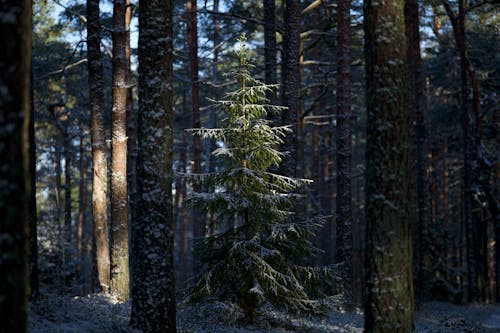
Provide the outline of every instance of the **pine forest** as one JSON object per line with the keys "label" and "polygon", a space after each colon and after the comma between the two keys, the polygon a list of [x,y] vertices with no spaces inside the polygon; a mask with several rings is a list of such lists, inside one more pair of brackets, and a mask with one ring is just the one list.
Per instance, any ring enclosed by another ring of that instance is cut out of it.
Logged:
{"label": "pine forest", "polygon": [[500,332],[500,1],[491,0],[1,0],[0,9],[0,333],[176,333],[407,333]]}

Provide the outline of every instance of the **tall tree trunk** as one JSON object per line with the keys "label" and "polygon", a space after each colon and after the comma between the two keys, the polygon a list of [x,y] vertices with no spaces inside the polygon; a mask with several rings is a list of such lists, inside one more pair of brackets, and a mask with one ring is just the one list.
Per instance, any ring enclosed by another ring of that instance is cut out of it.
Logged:
{"label": "tall tree trunk", "polygon": [[127,80],[128,66],[126,52],[126,15],[127,5],[125,0],[114,0],[113,15],[113,84],[112,129],[111,152],[111,256],[111,292],[123,301],[129,299],[129,244],[127,175],[127,137],[126,112],[128,84]]}
{"label": "tall tree trunk", "polygon": [[367,293],[365,303],[365,332],[410,332],[414,330],[413,315],[412,246],[408,210],[409,162],[410,130],[408,104],[405,25],[404,20],[404,1],[381,1],[365,0],[364,11],[365,50],[368,118],[367,123],[366,168],[366,216],[367,228],[366,273]]}
{"label": "tall tree trunk", "polygon": [[65,175],[65,182],[64,186],[65,190],[65,212],[64,224],[65,226],[64,236],[65,247],[64,245],[65,257],[70,255],[70,251],[72,239],[72,200],[71,196],[72,180],[72,148],[71,139],[67,132],[67,127],[63,134],[64,145]]}
{"label": "tall tree trunk", "polygon": [[58,278],[62,278],[63,267],[64,259],[64,247],[63,232],[61,222],[61,217],[62,209],[61,204],[62,200],[61,195],[61,188],[62,168],[61,164],[62,154],[61,150],[63,145],[62,136],[60,132],[57,132],[56,136],[55,145],[54,159],[55,186],[54,190],[55,194],[55,215],[54,217],[57,228],[57,234],[58,260],[57,264],[58,274]]}
{"label": "tall tree trunk", "polygon": [[468,301],[475,301],[478,297],[477,274],[477,246],[476,242],[477,238],[477,229],[475,228],[472,210],[473,204],[473,188],[472,161],[475,156],[473,156],[472,146],[471,119],[469,112],[468,101],[468,96],[469,92],[467,78],[467,67],[469,63],[467,55],[467,42],[465,30],[465,0],[458,0],[458,14],[454,14],[448,1],[442,0],[443,5],[452,24],[453,31],[460,61],[460,71],[461,83],[460,87],[463,140],[463,159],[464,163],[463,176],[463,198],[464,220],[466,235],[466,257],[467,263]]}
{"label": "tall tree trunk", "polygon": [[29,219],[30,241],[30,261],[29,265],[30,277],[30,299],[33,300],[38,298],[40,292],[39,289],[39,276],[38,253],[38,228],[37,214],[36,191],[36,148],[35,125],[33,86],[33,71],[31,67],[30,80],[31,78],[30,97],[30,109],[29,142],[30,172],[31,187],[30,198]]}
{"label": "tall tree trunk", "polygon": [[127,7],[125,17],[126,40],[125,45],[126,48],[125,53],[127,65],[127,83],[129,87],[127,90],[126,120],[127,124],[127,177],[128,183],[127,188],[129,196],[129,211],[130,221],[136,220],[137,183],[137,112],[134,107],[134,103],[132,83],[131,62],[130,33],[130,24],[132,16],[130,0],[126,0],[126,5]]}
{"label": "tall tree trunk", "polygon": [[426,180],[425,145],[424,107],[423,103],[424,85],[422,69],[422,63],[420,51],[419,14],[419,6],[417,0],[407,0],[405,3],[405,12],[406,34],[408,46],[407,50],[408,64],[409,99],[411,110],[411,118],[414,123],[414,147],[415,161],[412,161],[412,166],[416,173],[416,191],[417,217],[416,226],[414,234],[416,238],[415,244],[414,259],[416,271],[415,286],[416,291],[420,298],[423,294],[423,287],[427,280],[424,276],[423,266],[426,247],[422,244],[423,232],[427,217]]}
{"label": "tall tree trunk", "polygon": [[[187,41],[189,52],[189,57],[191,77],[191,96],[192,118],[192,128],[201,128],[199,93],[199,81],[198,50],[197,10],[197,4],[196,0],[187,0],[186,5],[187,22],[186,33]],[[202,173],[201,162],[202,145],[200,136],[196,135],[193,138],[193,173]],[[202,217],[202,212],[197,208],[193,208],[193,239],[199,239],[205,235],[205,230],[204,221]],[[200,263],[194,262],[194,269],[196,273],[199,269]],[[194,190],[198,192],[201,190],[200,185],[194,185]]]}
{"label": "tall tree trunk", "polygon": [[2,85],[2,93],[0,97],[0,166],[0,214],[1,218],[0,223],[0,332],[27,332],[27,304],[29,292],[29,203],[32,183],[30,175],[29,133],[30,119],[30,88],[32,29],[32,1],[20,0],[5,0],[0,5],[0,36],[2,36],[4,46],[0,55],[0,81]]}
{"label": "tall tree trunk", "polygon": [[[277,83],[277,72],[276,49],[277,51],[276,42],[276,11],[275,0],[264,0],[264,37],[265,47],[264,51],[265,67],[265,83],[269,85]],[[267,97],[272,103],[276,101],[275,92],[269,92]],[[275,115],[271,114],[267,117],[271,120],[277,120]]]}
{"label": "tall tree trunk", "polygon": [[337,233],[336,252],[337,262],[343,262],[343,286],[346,304],[348,308],[352,307],[352,299],[353,281],[352,276],[352,204],[351,161],[352,152],[351,147],[351,86],[350,63],[351,34],[350,21],[350,0],[343,0],[338,3],[337,10],[338,23],[337,36],[338,63],[337,80],[337,129],[336,133],[337,145],[337,177],[336,182],[337,186],[336,219]]}
{"label": "tall tree trunk", "polygon": [[100,35],[99,0],[87,0],[87,36],[88,62],[89,102],[91,113],[91,130],[93,165],[93,177],[92,206],[95,244],[96,262],[100,287],[104,292],[108,291],[110,283],[110,262],[107,217],[107,204],[106,200],[107,182],[107,172],[106,149],[104,126],[103,67],[100,48]]}
{"label": "tall tree trunk", "polygon": [[85,222],[86,199],[85,176],[85,158],[84,156],[85,152],[84,133],[82,133],[80,137],[79,158],[79,196],[77,232],[77,256],[79,262],[77,266],[78,267],[77,271],[81,274],[81,267],[84,258],[83,253],[83,230]]}
{"label": "tall tree trunk", "polygon": [[296,173],[297,141],[298,124],[300,119],[300,109],[299,92],[300,88],[299,75],[300,25],[300,1],[296,0],[286,0],[284,3],[284,24],[285,28],[284,35],[284,49],[282,57],[282,72],[283,80],[282,84],[283,94],[283,105],[288,108],[282,115],[282,125],[290,125],[293,131],[285,137],[283,146],[288,153],[284,158],[280,168],[281,173],[285,175],[294,177]]}
{"label": "tall tree trunk", "polygon": [[[219,80],[219,73],[218,69],[219,65],[219,52],[221,36],[221,28],[219,19],[218,15],[214,15],[213,19],[214,24],[213,43],[213,53],[212,76],[212,80],[214,84],[217,84]],[[216,149],[216,142],[215,138],[210,140],[209,155],[209,172],[215,172],[215,159],[211,152]],[[217,128],[217,113],[215,108],[211,108],[210,113],[210,128]],[[219,12],[219,0],[214,0],[213,7],[214,12]],[[213,225],[213,223],[210,224]]]}
{"label": "tall tree trunk", "polygon": [[172,188],[173,142],[173,49],[173,0],[141,0],[139,20],[139,103],[138,140],[138,187],[137,218],[132,225],[132,231],[134,235],[132,247],[133,262],[132,304],[131,325],[146,332],[176,332],[173,251]]}

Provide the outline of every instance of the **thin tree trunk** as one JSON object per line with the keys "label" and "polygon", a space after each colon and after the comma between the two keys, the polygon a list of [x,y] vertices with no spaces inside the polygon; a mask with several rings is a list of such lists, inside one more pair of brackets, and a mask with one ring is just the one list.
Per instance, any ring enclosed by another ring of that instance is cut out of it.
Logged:
{"label": "thin tree trunk", "polygon": [[2,93],[0,99],[0,185],[0,251],[1,255],[0,266],[0,332],[27,332],[27,311],[29,288],[29,206],[31,191],[35,190],[32,186],[29,148],[30,144],[30,94],[32,11],[31,2],[24,0],[5,0],[0,4],[0,36],[2,36],[4,46],[0,54],[0,81],[2,85]]}
{"label": "thin tree trunk", "polygon": [[58,260],[57,265],[59,277],[60,279],[62,276],[64,259],[63,258],[64,252],[63,233],[61,223],[61,215],[62,211],[61,202],[62,201],[61,194],[61,187],[62,169],[61,165],[62,153],[62,136],[60,132],[57,132],[56,136],[54,157],[55,161],[54,165],[55,181],[55,215],[54,217],[57,228],[57,232]]}
{"label": "thin tree trunk", "polygon": [[285,138],[283,146],[288,153],[284,158],[280,166],[280,170],[283,175],[294,177],[296,173],[297,143],[297,136],[300,113],[299,92],[300,88],[299,75],[300,25],[300,1],[296,0],[286,0],[284,3],[284,27],[285,25],[283,60],[282,68],[283,78],[282,86],[283,92],[283,105],[288,108],[282,115],[282,125],[286,125],[291,126],[293,132],[288,134]]}
{"label": "thin tree trunk", "polygon": [[473,190],[472,159],[474,158],[472,148],[471,122],[468,105],[468,96],[469,92],[467,78],[467,68],[468,64],[467,51],[467,42],[465,30],[465,0],[458,0],[458,15],[454,14],[448,1],[442,0],[443,5],[452,24],[453,31],[460,61],[460,71],[461,83],[460,87],[463,140],[463,159],[464,163],[463,178],[463,198],[464,220],[466,234],[467,260],[468,301],[472,301],[476,300],[478,296],[477,275],[477,255],[476,251],[477,229],[475,228],[472,210],[473,204]]}
{"label": "thin tree trunk", "polygon": [[[367,293],[365,303],[365,332],[414,332],[413,316],[412,246],[409,219],[409,206],[408,193],[410,165],[408,148],[410,144],[410,128],[409,119],[406,56],[406,43],[404,16],[404,0],[379,2],[370,0],[365,0],[364,11],[365,50],[368,118],[367,123],[366,168],[366,218],[367,226],[366,273]],[[391,29],[382,28],[390,23]]]}
{"label": "thin tree trunk", "polygon": [[[186,5],[187,22],[186,33],[187,41],[189,52],[189,57],[191,77],[191,97],[192,119],[192,128],[201,128],[199,94],[198,41],[197,18],[197,5],[196,0],[187,0]],[[205,236],[205,232],[204,220],[202,217],[202,212],[197,208],[193,208],[193,239],[199,239]],[[202,146],[200,136],[196,135],[193,138],[193,173],[202,173],[201,162]],[[201,263],[198,262],[194,262],[194,271],[198,273]],[[194,191],[198,192],[202,190],[199,185],[194,185]]]}
{"label": "thin tree trunk", "polygon": [[127,135],[126,114],[128,83],[127,81],[128,65],[126,54],[126,15],[127,5],[125,0],[114,0],[113,15],[113,88],[112,124],[111,157],[111,251],[111,292],[116,295],[120,300],[125,301],[129,298],[129,244],[127,175]]}
{"label": "thin tree trunk", "polygon": [[[127,130],[127,182],[128,180],[127,188],[129,196],[129,211],[130,221],[134,221],[137,217],[136,209],[137,195],[137,116],[137,112],[134,107],[134,103],[132,83],[131,63],[130,32],[130,24],[132,16],[130,0],[126,0],[126,5],[127,7],[125,17],[126,40],[125,45],[126,48],[125,53],[127,65],[127,83],[129,87],[127,90],[126,114]],[[130,238],[134,236],[131,234]],[[128,257],[130,261],[132,258]]]}
{"label": "thin tree trunk", "polygon": [[173,233],[174,223],[172,215],[173,141],[173,42],[173,0],[140,0],[139,29],[139,105],[138,138],[138,187],[137,218],[132,224],[133,241],[132,248],[133,260],[132,304],[131,325],[146,332],[176,333],[173,251]]}
{"label": "thin tree trunk", "polygon": [[71,196],[72,180],[72,149],[71,140],[66,129],[63,133],[64,146],[65,174],[65,182],[64,186],[65,190],[65,223],[64,221],[65,229],[65,250],[65,254],[69,256],[69,251],[71,246],[72,238],[72,200]]}
{"label": "thin tree trunk", "polygon": [[416,231],[413,233],[416,237],[414,254],[416,271],[415,287],[419,299],[423,294],[423,286],[427,281],[424,276],[423,271],[424,254],[425,248],[421,241],[424,235],[422,235],[427,218],[425,172],[426,174],[425,155],[425,138],[424,115],[423,99],[424,87],[420,49],[419,16],[419,6],[417,0],[408,0],[405,4],[405,13],[406,33],[408,45],[407,57],[408,57],[409,100],[412,114],[411,118],[414,122],[414,144],[415,164],[414,169],[416,172],[416,194],[417,212]]}
{"label": "thin tree trunk", "polygon": [[84,134],[82,133],[80,137],[79,158],[79,196],[77,234],[77,256],[79,262],[77,266],[78,273],[81,274],[81,266],[83,262],[84,258],[83,253],[83,230],[85,222],[86,199],[85,178],[85,165],[84,158],[85,151]]}
{"label": "thin tree trunk", "polygon": [[[33,85],[31,82],[30,93],[30,105],[31,111],[30,115],[29,136],[30,172],[31,187],[29,217],[30,241],[30,262],[29,266],[30,270],[30,299],[33,300],[38,298],[40,293],[39,288],[39,276],[38,253],[38,228],[37,213],[36,190],[36,148],[34,104]],[[30,77],[32,83],[33,81],[33,70],[31,69]]]}
{"label": "thin tree trunk", "polygon": [[[277,82],[276,39],[276,11],[275,0],[264,0],[264,36],[265,48],[264,52],[265,66],[265,83],[269,85],[278,83]],[[274,92],[269,92],[267,98],[273,103],[276,101],[276,96]],[[267,117],[271,120],[277,121],[276,115],[271,114]]]}
{"label": "thin tree trunk", "polygon": [[100,48],[100,35],[99,0],[87,0],[87,33],[88,63],[89,101],[92,119],[91,124],[92,153],[93,157],[93,187],[92,198],[93,218],[95,245],[96,265],[100,287],[105,292],[109,290],[110,282],[110,264],[108,230],[107,221],[107,204],[106,200],[107,182],[107,172],[106,149],[104,126],[103,67]]}
{"label": "thin tree trunk", "polygon": [[338,63],[337,80],[337,129],[336,133],[337,145],[337,174],[336,185],[337,183],[336,222],[337,229],[336,256],[337,262],[343,262],[343,284],[346,306],[351,309],[352,305],[353,276],[352,267],[352,198],[351,165],[352,154],[351,145],[351,82],[350,67],[351,39],[350,0],[343,0],[338,3],[337,10],[338,23],[337,36]]}

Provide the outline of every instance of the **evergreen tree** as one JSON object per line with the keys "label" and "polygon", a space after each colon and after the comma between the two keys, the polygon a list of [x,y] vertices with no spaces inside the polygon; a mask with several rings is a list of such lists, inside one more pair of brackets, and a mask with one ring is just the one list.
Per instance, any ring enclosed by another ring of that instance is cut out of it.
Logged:
{"label": "evergreen tree", "polygon": [[308,286],[319,279],[320,270],[302,265],[303,259],[316,251],[309,241],[314,231],[322,223],[322,219],[295,222],[290,211],[294,202],[299,196],[290,192],[310,181],[278,175],[268,171],[272,167],[278,167],[285,154],[276,149],[291,130],[289,126],[273,127],[266,117],[268,113],[280,113],[285,107],[267,104],[266,94],[278,86],[264,84],[251,76],[250,71],[253,67],[247,60],[248,51],[245,45],[245,37],[241,37],[236,54],[240,65],[228,74],[239,83],[239,88],[225,95],[223,100],[213,101],[215,106],[223,108],[226,117],[222,121],[223,127],[192,129],[188,131],[205,139],[216,139],[220,146],[211,153],[223,159],[225,167],[213,173],[190,175],[194,181],[208,184],[203,188],[216,189],[211,192],[194,192],[188,199],[191,203],[216,216],[208,227],[215,232],[195,243],[194,253],[204,265],[191,294],[193,300],[208,295],[214,295],[237,302],[243,310],[248,321],[252,322],[257,308],[265,302],[293,311],[318,310],[320,303],[311,299]]}

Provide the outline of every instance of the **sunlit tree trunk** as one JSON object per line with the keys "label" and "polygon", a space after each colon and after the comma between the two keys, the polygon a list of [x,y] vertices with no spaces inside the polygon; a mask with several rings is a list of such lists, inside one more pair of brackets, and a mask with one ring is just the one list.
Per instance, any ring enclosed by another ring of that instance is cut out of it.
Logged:
{"label": "sunlit tree trunk", "polygon": [[140,0],[139,27],[139,109],[138,132],[138,185],[137,218],[132,224],[133,241],[132,246],[132,302],[131,325],[146,332],[176,332],[173,251],[172,186],[173,166],[173,59],[173,0]]}
{"label": "sunlit tree trunk", "polygon": [[126,15],[127,5],[125,0],[114,0],[113,15],[113,88],[111,158],[111,264],[111,292],[123,301],[129,299],[129,251],[128,246],[129,242],[127,176],[127,157],[126,110],[128,85],[127,78],[128,66],[126,52]]}
{"label": "sunlit tree trunk", "polygon": [[107,217],[107,204],[106,200],[107,182],[107,172],[106,149],[104,126],[103,67],[100,48],[100,35],[99,0],[87,0],[87,32],[89,100],[91,115],[91,132],[93,163],[93,175],[92,206],[95,244],[96,266],[98,274],[99,284],[103,291],[108,291],[110,284],[110,262]]}
{"label": "sunlit tree trunk", "polygon": [[0,233],[0,332],[27,332],[27,304],[29,292],[28,278],[29,274],[29,203],[32,183],[30,178],[29,129],[31,119],[30,92],[32,12],[31,1],[21,0],[7,0],[0,3],[0,34],[4,46],[0,54],[0,83],[2,92],[0,96],[0,175]]}
{"label": "sunlit tree trunk", "polygon": [[364,8],[365,48],[367,95],[366,188],[366,218],[367,228],[366,271],[365,332],[414,332],[413,317],[412,245],[409,221],[409,206],[408,193],[410,164],[409,163],[410,131],[408,100],[405,23],[404,18],[404,1],[381,1],[365,0]]}

